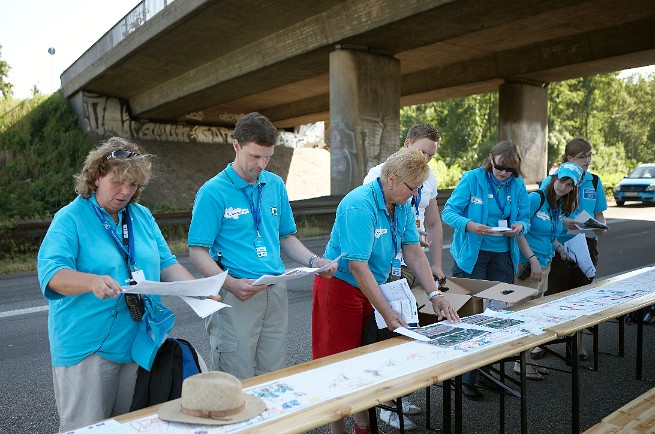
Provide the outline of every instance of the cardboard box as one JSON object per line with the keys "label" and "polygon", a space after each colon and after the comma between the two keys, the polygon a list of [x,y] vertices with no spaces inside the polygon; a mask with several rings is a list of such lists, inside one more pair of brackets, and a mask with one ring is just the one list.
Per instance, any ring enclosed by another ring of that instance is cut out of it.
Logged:
{"label": "cardboard box", "polygon": [[[457,311],[460,317],[467,316],[483,312],[483,299],[515,303],[537,294],[537,289],[495,281],[448,277],[445,287],[447,291],[442,288],[443,295]],[[436,315],[432,307],[432,303],[428,301],[427,295],[421,286],[411,288],[420,308],[419,313],[419,321],[421,325],[426,325],[436,321]]]}

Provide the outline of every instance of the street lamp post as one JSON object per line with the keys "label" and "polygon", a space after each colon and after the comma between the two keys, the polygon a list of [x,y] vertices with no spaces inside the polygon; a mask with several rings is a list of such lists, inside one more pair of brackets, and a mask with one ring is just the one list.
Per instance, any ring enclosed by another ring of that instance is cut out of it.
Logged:
{"label": "street lamp post", "polygon": [[54,93],[54,80],[53,61],[53,57],[55,53],[55,49],[54,47],[50,47],[48,50],[48,52],[51,56],[51,94]]}

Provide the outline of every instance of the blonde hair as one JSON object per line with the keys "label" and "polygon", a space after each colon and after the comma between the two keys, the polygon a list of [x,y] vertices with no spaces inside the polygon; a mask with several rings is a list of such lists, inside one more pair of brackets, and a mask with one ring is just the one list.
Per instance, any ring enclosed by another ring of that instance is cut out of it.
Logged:
{"label": "blonde hair", "polygon": [[[116,182],[121,182],[128,180],[138,185],[136,191],[130,200],[131,203],[137,202],[140,195],[151,178],[151,161],[152,155],[145,154],[139,146],[132,142],[119,137],[111,137],[90,152],[86,158],[82,170],[74,176],[75,180],[75,192],[87,200],[96,189],[95,181],[99,178],[113,172]],[[123,150],[134,153],[127,158],[108,158],[112,152]]]}
{"label": "blonde hair", "polygon": [[410,148],[403,148],[390,156],[383,165],[381,171],[381,176],[385,178],[393,173],[400,181],[422,183],[427,179],[430,169],[428,163],[425,159],[422,152],[416,149]]}

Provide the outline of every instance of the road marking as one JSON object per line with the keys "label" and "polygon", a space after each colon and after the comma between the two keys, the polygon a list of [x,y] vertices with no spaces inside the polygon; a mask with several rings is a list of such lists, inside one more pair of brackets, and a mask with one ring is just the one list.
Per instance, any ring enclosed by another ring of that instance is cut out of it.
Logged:
{"label": "road marking", "polygon": [[31,308],[21,309],[5,312],[0,312],[0,318],[15,316],[20,315],[46,311],[50,308],[46,305],[44,306],[40,306]]}

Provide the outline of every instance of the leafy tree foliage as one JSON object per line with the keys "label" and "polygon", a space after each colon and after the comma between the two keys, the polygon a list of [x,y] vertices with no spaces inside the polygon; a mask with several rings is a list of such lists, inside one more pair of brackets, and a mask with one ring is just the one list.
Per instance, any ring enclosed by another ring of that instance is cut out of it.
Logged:
{"label": "leafy tree foliage", "polygon": [[[634,76],[627,79],[620,78],[618,72],[563,81],[549,84],[548,161],[552,163],[561,161],[566,142],[575,137],[586,137],[594,147],[595,156],[592,162],[592,170],[603,175],[613,173],[621,176],[640,162],[655,162],[655,73],[648,77]],[[402,137],[414,123],[428,122],[438,127],[442,134],[442,143],[437,155],[449,168],[458,165],[464,170],[469,170],[480,165],[497,140],[498,128],[498,93],[491,93],[407,107],[401,109],[401,125]]]}
{"label": "leafy tree foliage", "polygon": [[4,99],[11,97],[12,93],[13,85],[7,81],[6,82],[9,71],[10,67],[6,61],[2,60],[1,55],[1,51],[2,47],[0,44],[0,92]]}

